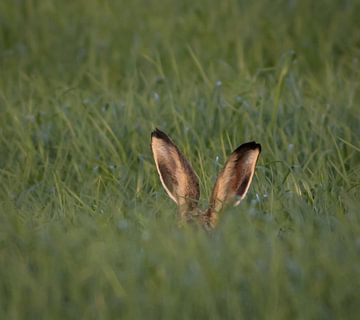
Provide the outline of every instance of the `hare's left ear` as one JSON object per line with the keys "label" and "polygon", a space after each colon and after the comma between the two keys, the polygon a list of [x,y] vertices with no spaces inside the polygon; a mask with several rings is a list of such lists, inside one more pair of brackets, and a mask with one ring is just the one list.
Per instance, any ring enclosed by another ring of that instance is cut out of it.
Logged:
{"label": "hare's left ear", "polygon": [[157,129],[151,133],[151,146],[156,167],[159,174],[162,185],[171,199],[175,201],[180,208],[180,213],[185,214],[197,207],[200,194],[198,179],[190,165],[177,147],[166,134],[158,129]]}
{"label": "hare's left ear", "polygon": [[216,216],[216,212],[219,212],[226,203],[234,201],[237,206],[246,195],[254,175],[256,164],[261,151],[261,145],[254,142],[250,142],[241,145],[231,154],[224,167],[220,173],[215,184],[210,201],[210,212],[213,212]]}

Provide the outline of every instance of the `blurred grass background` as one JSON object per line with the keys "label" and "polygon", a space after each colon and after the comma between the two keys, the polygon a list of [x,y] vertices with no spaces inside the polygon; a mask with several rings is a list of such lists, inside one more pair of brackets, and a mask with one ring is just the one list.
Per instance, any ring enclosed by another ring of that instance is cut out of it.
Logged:
{"label": "blurred grass background", "polygon": [[[259,1],[185,1],[164,0],[140,1],[80,0],[76,1],[32,0],[6,0],[0,2],[0,319],[203,319],[358,319],[360,312],[360,142],[359,110],[360,1],[263,0]],[[162,189],[149,149],[150,133],[156,126],[169,133],[189,159],[200,178],[202,194],[201,206],[205,207],[218,171],[232,150],[244,141],[257,140],[263,148],[256,175],[247,198],[240,206],[224,212],[217,230],[210,235],[198,230],[177,227],[176,208]]]}

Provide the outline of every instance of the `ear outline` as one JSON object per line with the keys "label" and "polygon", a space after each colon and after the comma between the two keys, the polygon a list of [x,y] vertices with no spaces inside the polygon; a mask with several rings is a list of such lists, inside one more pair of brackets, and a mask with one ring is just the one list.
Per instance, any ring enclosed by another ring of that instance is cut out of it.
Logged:
{"label": "ear outline", "polygon": [[[254,141],[243,144],[236,148],[229,157],[223,168],[219,173],[212,192],[210,200],[210,206],[209,215],[215,215],[229,202],[236,200],[233,206],[237,206],[245,197],[248,191],[255,173],[256,165],[261,152],[261,145]],[[212,220],[216,220],[215,216]]]}
{"label": "ear outline", "polygon": [[170,198],[180,207],[182,212],[191,211],[196,208],[200,197],[200,191],[198,179],[191,166],[175,144],[166,134],[157,128],[151,133],[151,147],[156,167],[163,187]]}

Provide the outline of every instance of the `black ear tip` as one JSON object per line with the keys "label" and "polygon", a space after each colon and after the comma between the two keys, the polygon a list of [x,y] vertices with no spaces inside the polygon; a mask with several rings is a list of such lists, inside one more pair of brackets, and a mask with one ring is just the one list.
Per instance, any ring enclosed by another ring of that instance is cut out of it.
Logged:
{"label": "black ear tip", "polygon": [[156,129],[151,132],[151,137],[152,137],[160,138],[164,135],[166,134],[157,128],[154,128]]}
{"label": "black ear tip", "polygon": [[261,151],[261,144],[254,142],[256,141],[253,141],[242,144],[233,152],[246,151],[251,150],[255,150],[257,149],[260,153]]}
{"label": "black ear tip", "polygon": [[172,141],[170,139],[164,132],[157,128],[155,128],[155,130],[151,132],[151,138],[155,138],[164,140],[168,141]]}
{"label": "black ear tip", "polygon": [[260,153],[261,151],[261,144],[254,142],[256,141],[251,141],[253,142],[250,142],[251,146],[251,149],[258,149]]}

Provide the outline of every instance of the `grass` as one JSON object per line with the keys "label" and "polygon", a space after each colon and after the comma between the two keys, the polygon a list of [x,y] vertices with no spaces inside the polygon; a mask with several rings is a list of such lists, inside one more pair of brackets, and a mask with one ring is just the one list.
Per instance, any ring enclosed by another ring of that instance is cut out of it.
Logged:
{"label": "grass", "polygon": [[[4,1],[0,5],[0,319],[139,319],[358,319],[360,312],[360,149],[359,76],[360,40],[358,15],[360,11],[359,1],[183,1],[34,1]],[[150,132],[157,126],[170,134],[191,162],[201,181],[201,206],[206,206],[217,173],[232,150],[244,141],[255,140],[261,143],[263,150],[249,194],[240,206],[226,210],[217,229],[211,234],[189,228],[177,228],[176,208],[162,189],[150,152]]]}

